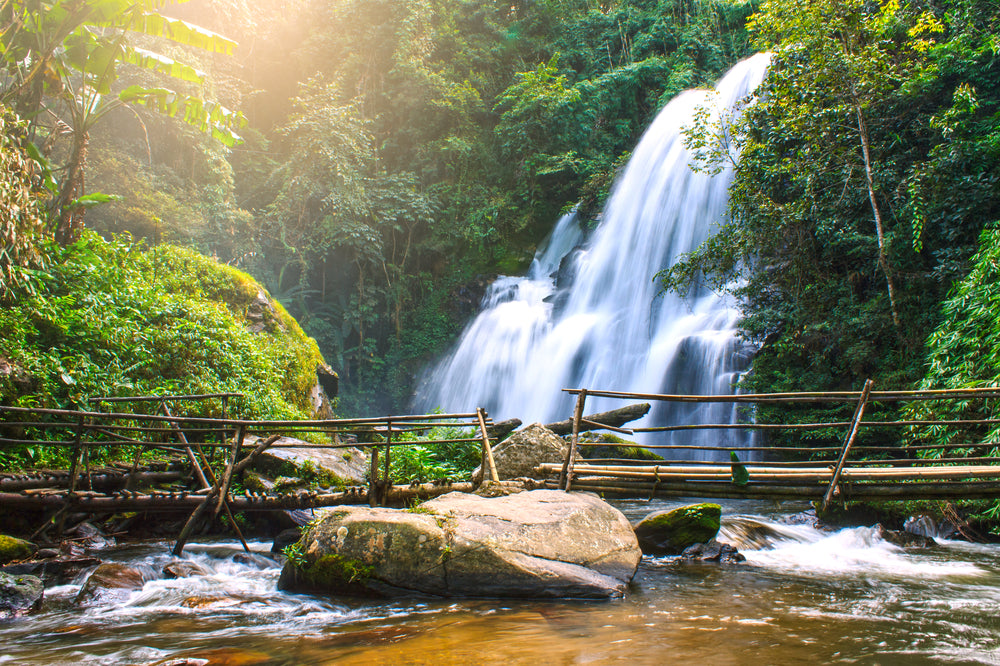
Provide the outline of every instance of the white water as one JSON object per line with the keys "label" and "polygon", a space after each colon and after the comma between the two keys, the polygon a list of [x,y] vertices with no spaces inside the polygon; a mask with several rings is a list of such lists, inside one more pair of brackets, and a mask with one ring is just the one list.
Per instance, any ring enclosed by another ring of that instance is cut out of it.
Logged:
{"label": "white water", "polygon": [[[583,237],[571,216],[562,218],[525,277],[501,277],[488,289],[481,314],[467,327],[456,347],[430,374],[417,396],[417,411],[440,407],[447,411],[463,411],[483,405],[495,419],[519,418],[526,422],[560,420],[570,416],[573,400],[560,389],[575,387],[620,391],[707,394],[729,394],[740,373],[746,369],[749,356],[735,337],[737,310],[718,294],[701,287],[686,295],[660,294],[653,275],[702,243],[725,214],[731,168],[713,176],[692,171],[682,131],[692,120],[697,109],[709,102],[729,114],[762,80],[770,58],[762,53],[736,64],[712,91],[686,91],[664,107],[642,138],[606,206],[601,223],[582,247],[573,250]],[[737,417],[732,405],[678,406],[663,406],[650,417],[657,423],[733,422]],[[593,401],[587,411],[622,406],[618,403]],[[706,432],[705,443],[724,444],[717,432]],[[688,434],[685,443],[704,443]]]}

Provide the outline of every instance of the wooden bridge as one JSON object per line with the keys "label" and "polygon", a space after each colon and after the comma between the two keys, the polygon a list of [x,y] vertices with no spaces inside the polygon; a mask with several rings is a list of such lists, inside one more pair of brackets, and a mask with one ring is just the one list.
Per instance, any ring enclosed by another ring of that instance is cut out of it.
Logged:
{"label": "wooden bridge", "polygon": [[[70,471],[0,476],[0,509],[7,511],[29,508],[46,510],[49,516],[38,532],[54,526],[60,533],[66,514],[79,511],[97,514],[127,511],[192,511],[174,549],[178,554],[196,527],[207,518],[223,515],[239,535],[234,513],[322,507],[343,504],[400,505],[455,490],[472,491],[473,482],[393,485],[389,472],[394,447],[443,443],[478,443],[487,478],[498,480],[492,446],[503,434],[482,409],[462,414],[432,414],[304,421],[245,420],[228,416],[227,410],[236,393],[190,396],[148,396],[94,399],[96,405],[143,403],[156,406],[156,413],[63,410],[0,406],[0,446],[51,446],[69,449]],[[869,381],[860,392],[759,394],[704,396],[625,393],[582,389],[565,389],[577,397],[566,460],[541,465],[532,486],[646,497],[688,497],[831,501],[1000,498],[1000,456],[995,444],[980,443],[855,445],[862,429],[908,429],[946,426],[968,428],[979,435],[1000,424],[1000,419],[880,421],[863,419],[872,404],[917,401],[979,401],[1000,398],[1000,387],[929,391],[873,391]],[[675,403],[803,404],[828,403],[855,404],[851,420],[819,423],[738,423],[688,424],[627,428],[607,422],[605,415],[584,416],[588,398]],[[368,485],[298,494],[233,493],[232,484],[267,448],[282,448],[281,437],[289,434],[314,440],[295,444],[295,448],[326,449],[363,448],[369,455]],[[820,446],[710,446],[657,442],[656,433],[702,430],[737,431],[832,432],[843,429],[842,441]],[[591,429],[643,437],[637,448],[654,450],[664,459],[584,458],[581,451],[608,444],[583,440],[580,434]],[[91,470],[90,451],[108,447],[133,454],[132,466]],[[217,418],[177,416],[171,406],[189,400],[218,400]],[[193,478],[198,490],[139,491],[140,486]],[[174,461],[154,469],[140,469],[141,454],[150,450],[161,450]],[[429,430],[443,426],[475,433],[471,436],[442,439],[426,438]],[[738,456],[736,461],[697,460],[717,455],[719,451]]]}
{"label": "wooden bridge", "polygon": [[[922,428],[961,427],[986,435],[986,429],[1000,425],[1000,419],[910,420],[879,421],[863,419],[867,409],[873,404],[925,401],[980,401],[1000,398],[1000,388],[991,387],[941,390],[875,392],[869,380],[860,392],[785,393],[704,396],[647,394],[565,389],[577,396],[572,443],[563,464],[542,464],[541,469],[553,479],[548,482],[552,487],[634,495],[783,500],[792,499],[821,501],[825,509],[832,501],[884,501],[1000,498],[1000,444],[960,441],[938,444],[854,445],[861,429],[917,430]],[[653,448],[666,459],[653,463],[631,459],[582,460],[579,449],[599,445],[580,441],[581,428],[599,425],[583,417],[587,397],[683,403],[783,404],[852,403],[856,406],[851,420],[838,422],[765,424],[756,422],[711,424],[687,424],[631,428],[603,428],[626,435],[703,430],[743,430],[795,432],[845,430],[840,446],[767,446],[751,449],[744,446],[705,446],[663,443],[637,444],[642,448]],[[709,452],[735,455],[737,461],[690,460],[692,454]]]}

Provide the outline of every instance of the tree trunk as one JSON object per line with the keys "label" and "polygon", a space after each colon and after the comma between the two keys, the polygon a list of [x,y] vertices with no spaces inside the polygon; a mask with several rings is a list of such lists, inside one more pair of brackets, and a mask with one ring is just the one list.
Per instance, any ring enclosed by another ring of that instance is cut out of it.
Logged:
{"label": "tree trunk", "polygon": [[875,192],[870,150],[870,139],[861,106],[855,101],[855,107],[862,150],[865,172],[867,189],[872,210],[877,234],[878,248],[878,262],[887,280],[887,288],[893,322],[898,333],[900,329],[900,319],[898,311],[893,277],[887,254],[882,219]]}
{"label": "tree trunk", "polygon": [[83,220],[85,209],[81,207],[73,207],[69,205],[73,200],[83,195],[85,190],[84,171],[86,165],[89,140],[89,132],[74,135],[74,142],[66,178],[55,201],[55,212],[58,216],[58,222],[55,232],[55,240],[64,246],[70,244],[76,240],[83,225]]}

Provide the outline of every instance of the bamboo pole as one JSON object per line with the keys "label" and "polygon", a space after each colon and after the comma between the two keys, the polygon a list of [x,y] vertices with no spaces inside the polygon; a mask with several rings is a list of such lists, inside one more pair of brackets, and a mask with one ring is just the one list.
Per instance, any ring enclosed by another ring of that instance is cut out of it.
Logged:
{"label": "bamboo pole", "polygon": [[580,429],[580,424],[583,417],[585,403],[588,393],[586,389],[580,389],[573,418],[573,425],[572,436],[567,453],[564,467],[562,473],[560,486],[564,491],[569,492],[572,485],[573,469],[577,455]]}
{"label": "bamboo pole", "polygon": [[845,439],[843,450],[840,455],[828,488],[824,496],[822,507],[825,512],[838,489],[839,478],[844,466],[851,447],[859,430],[859,426],[868,402],[873,382],[867,378],[853,418],[851,427]]}
{"label": "bamboo pole", "polygon": [[490,478],[493,482],[499,482],[499,478],[490,442],[486,421],[486,411],[482,408],[478,408],[477,412],[482,440],[482,458],[481,469],[484,470],[483,478],[485,478],[485,470],[489,470]]}

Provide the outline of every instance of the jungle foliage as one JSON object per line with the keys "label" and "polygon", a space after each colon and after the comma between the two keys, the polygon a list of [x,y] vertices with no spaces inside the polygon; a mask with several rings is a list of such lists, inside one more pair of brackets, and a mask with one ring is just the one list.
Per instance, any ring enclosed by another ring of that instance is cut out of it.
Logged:
{"label": "jungle foliage", "polygon": [[124,237],[109,242],[86,230],[79,241],[51,251],[52,266],[38,272],[37,289],[0,309],[0,357],[12,371],[0,374],[0,398],[6,406],[91,409],[88,398],[110,395],[241,393],[240,412],[250,418],[294,419],[311,417],[309,392],[316,380],[316,367],[323,361],[315,344],[280,305],[270,302],[262,288],[250,276],[187,249],[164,244],[149,249]]}

